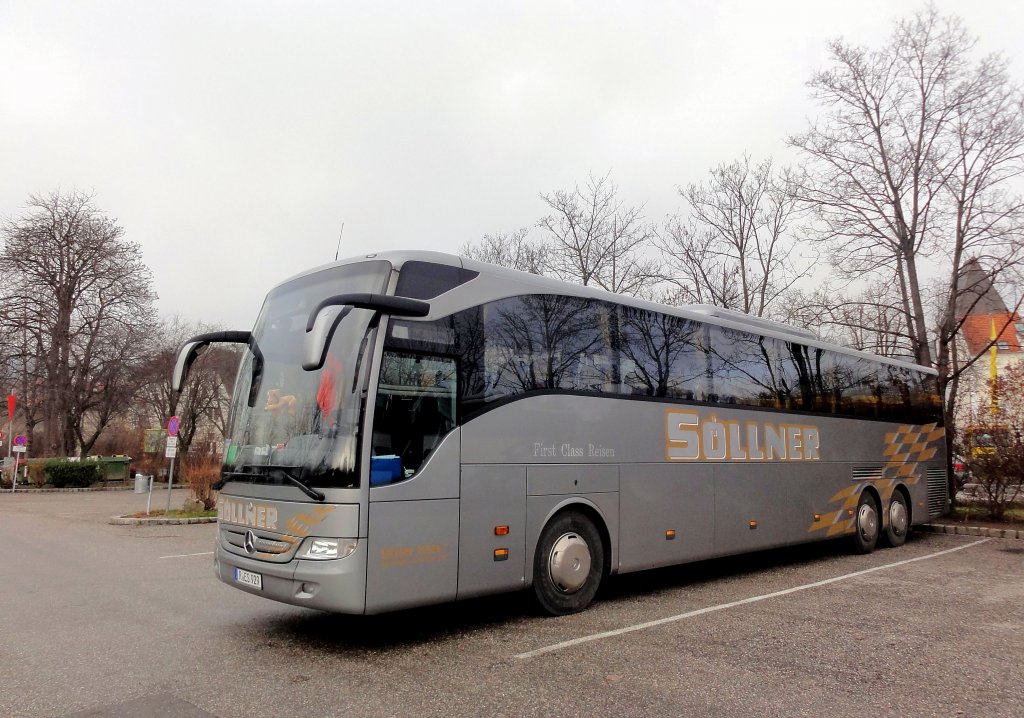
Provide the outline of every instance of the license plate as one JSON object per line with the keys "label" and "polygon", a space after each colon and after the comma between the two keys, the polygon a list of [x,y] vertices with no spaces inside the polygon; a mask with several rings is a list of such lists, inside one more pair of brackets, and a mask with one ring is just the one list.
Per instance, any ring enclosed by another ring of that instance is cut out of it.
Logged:
{"label": "license plate", "polygon": [[262,578],[261,574],[237,568],[235,570],[235,580],[240,583],[262,590]]}

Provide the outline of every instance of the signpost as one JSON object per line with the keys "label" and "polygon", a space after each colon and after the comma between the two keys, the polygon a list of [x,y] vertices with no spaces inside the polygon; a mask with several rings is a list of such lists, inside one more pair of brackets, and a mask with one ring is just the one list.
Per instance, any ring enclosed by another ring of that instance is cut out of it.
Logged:
{"label": "signpost", "polygon": [[[26,469],[26,474],[27,476],[27,437],[24,435],[16,435],[13,440],[13,452],[17,454],[26,454],[22,459],[25,459]],[[17,474],[17,469],[20,461],[15,463],[12,475],[12,493],[14,492],[16,484]]]}
{"label": "signpost", "polygon": [[[12,435],[12,423],[16,405],[16,398],[14,394],[9,394],[7,398],[8,408],[8,435]],[[16,463],[12,473],[11,481],[12,483],[11,491],[14,492],[16,484],[17,463]],[[8,463],[10,463],[12,448],[10,441],[8,444]]]}
{"label": "signpost", "polygon": [[171,494],[173,482],[174,466],[177,449],[177,436],[180,426],[180,419],[176,416],[172,416],[168,422],[167,427],[168,437],[165,452],[165,458],[170,458],[170,466],[168,480],[168,486],[167,503],[165,515],[169,513],[171,505]]}

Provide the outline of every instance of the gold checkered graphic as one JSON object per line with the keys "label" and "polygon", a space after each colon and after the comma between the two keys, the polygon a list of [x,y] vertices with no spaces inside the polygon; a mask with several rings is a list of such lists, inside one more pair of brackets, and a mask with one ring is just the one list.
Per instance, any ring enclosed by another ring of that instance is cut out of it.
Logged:
{"label": "gold checkered graphic", "polygon": [[854,532],[854,513],[863,489],[869,484],[874,486],[880,495],[883,507],[887,506],[898,483],[914,485],[922,478],[917,466],[934,458],[938,451],[938,441],[944,437],[945,430],[934,423],[920,426],[902,425],[895,431],[886,434],[883,455],[887,460],[878,477],[853,483],[835,494],[829,501],[830,505],[840,504],[833,510],[824,514],[808,528],[808,532],[825,531],[826,538]]}

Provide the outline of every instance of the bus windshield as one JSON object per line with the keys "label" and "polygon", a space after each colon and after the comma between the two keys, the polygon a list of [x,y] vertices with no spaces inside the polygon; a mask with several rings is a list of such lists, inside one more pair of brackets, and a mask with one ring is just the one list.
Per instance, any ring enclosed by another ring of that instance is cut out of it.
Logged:
{"label": "bus windshield", "polygon": [[348,311],[335,330],[322,369],[304,372],[301,365],[306,322],[310,312],[323,298],[342,292],[383,292],[391,266],[387,261],[370,261],[336,267],[297,279],[274,290],[266,300],[239,369],[226,441],[224,479],[258,483],[295,484],[327,488],[349,488],[359,486],[358,450],[361,395],[369,363],[367,352],[373,347],[373,311],[362,309]]}

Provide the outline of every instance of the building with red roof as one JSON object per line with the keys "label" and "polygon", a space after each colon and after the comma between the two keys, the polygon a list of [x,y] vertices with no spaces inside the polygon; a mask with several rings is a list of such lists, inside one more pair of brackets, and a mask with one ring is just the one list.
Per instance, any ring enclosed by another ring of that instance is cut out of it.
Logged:
{"label": "building with red roof", "polygon": [[[1010,364],[1024,357],[1021,344],[1024,337],[1024,325],[1018,312],[1009,308],[995,286],[991,274],[984,269],[976,258],[972,258],[964,265],[960,277],[956,307],[957,317],[961,322],[958,347],[961,363],[989,352],[994,332],[996,353],[995,370],[997,374]],[[960,404],[970,417],[977,417],[991,406],[990,378],[993,364],[987,357],[980,357],[962,378]]]}

